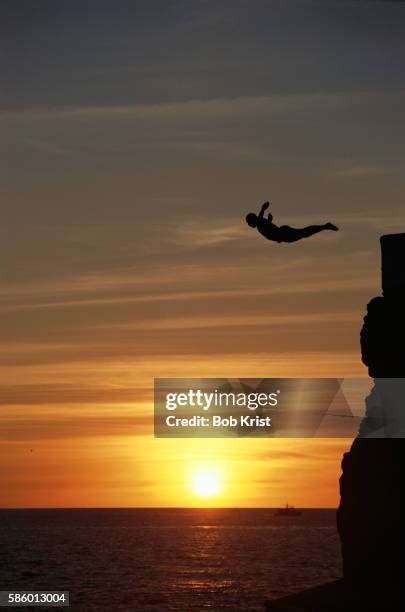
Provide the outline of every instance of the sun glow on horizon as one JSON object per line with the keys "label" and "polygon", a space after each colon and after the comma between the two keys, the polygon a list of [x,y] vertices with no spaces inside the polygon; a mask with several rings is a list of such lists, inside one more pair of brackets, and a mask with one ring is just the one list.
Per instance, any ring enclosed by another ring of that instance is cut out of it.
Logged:
{"label": "sun glow on horizon", "polygon": [[193,476],[193,489],[196,494],[200,497],[212,497],[216,496],[220,493],[221,489],[221,485],[218,472],[214,468],[208,467],[200,468]]}

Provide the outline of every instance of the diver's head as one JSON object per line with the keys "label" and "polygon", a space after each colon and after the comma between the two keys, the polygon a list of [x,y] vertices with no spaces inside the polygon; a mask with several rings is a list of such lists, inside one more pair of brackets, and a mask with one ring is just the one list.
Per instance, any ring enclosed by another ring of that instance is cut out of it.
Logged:
{"label": "diver's head", "polygon": [[258,218],[256,214],[254,213],[248,213],[246,216],[246,221],[249,226],[253,228],[257,227],[257,222]]}

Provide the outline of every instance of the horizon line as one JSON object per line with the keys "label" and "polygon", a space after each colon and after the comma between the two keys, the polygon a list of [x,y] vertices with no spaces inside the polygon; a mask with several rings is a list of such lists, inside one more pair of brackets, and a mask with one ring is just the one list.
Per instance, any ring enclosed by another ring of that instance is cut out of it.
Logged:
{"label": "horizon line", "polygon": [[[233,507],[229,506],[99,506],[85,506],[81,507],[77,506],[57,506],[41,507],[37,506],[15,507],[0,507],[0,511],[17,510],[25,511],[26,510],[276,510],[281,508],[285,508],[285,504],[281,506],[262,506],[258,507],[246,506],[237,506]],[[296,509],[305,510],[336,510],[337,506],[291,506]]]}

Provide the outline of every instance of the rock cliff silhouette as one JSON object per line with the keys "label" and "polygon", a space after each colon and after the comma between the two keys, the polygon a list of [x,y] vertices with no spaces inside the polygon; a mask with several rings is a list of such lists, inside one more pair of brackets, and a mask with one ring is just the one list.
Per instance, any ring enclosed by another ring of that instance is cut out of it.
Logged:
{"label": "rock cliff silhouette", "polygon": [[374,400],[368,403],[366,416],[360,428],[359,436],[355,439],[349,452],[343,456],[340,484],[341,499],[337,514],[337,522],[342,548],[344,578],[350,587],[368,599],[390,600],[399,597],[402,571],[401,514],[401,502],[403,467],[403,448],[405,405],[404,397],[405,361],[405,234],[395,234],[381,237],[383,296],[373,298],[369,303],[360,336],[362,361],[367,366],[370,377],[374,378]]}
{"label": "rock cliff silhouette", "polygon": [[343,580],[336,581],[269,604],[268,610],[356,612],[361,609],[395,611],[403,608],[402,579],[402,520],[403,516],[402,497],[404,486],[404,456],[402,439],[405,433],[405,234],[393,234],[381,237],[383,295],[374,298],[369,302],[360,335],[361,358],[374,382],[374,387],[366,402],[366,414],[361,424],[358,436],[343,457],[340,481],[340,503],[337,513],[337,525],[341,543],[343,566]]}

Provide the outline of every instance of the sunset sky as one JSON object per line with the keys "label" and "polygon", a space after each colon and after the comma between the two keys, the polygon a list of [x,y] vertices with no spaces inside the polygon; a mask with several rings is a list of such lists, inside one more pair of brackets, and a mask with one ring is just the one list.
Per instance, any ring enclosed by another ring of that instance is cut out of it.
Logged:
{"label": "sunset sky", "polygon": [[[0,300],[0,507],[116,506],[277,506],[288,501],[298,506],[333,506],[337,504],[341,456],[351,440],[169,440],[153,438],[153,377],[367,376],[359,355],[359,332],[368,300],[380,292],[378,239],[382,233],[404,231],[405,3],[320,0],[183,0],[116,1],[94,0],[3,0],[0,7],[1,70],[0,113],[0,181],[2,206]],[[332,221],[341,228],[295,244],[278,245],[268,242],[245,224],[244,215],[269,199],[275,222],[297,226]],[[221,480],[220,493],[208,501],[193,492],[193,474],[204,468],[213,470]]]}

